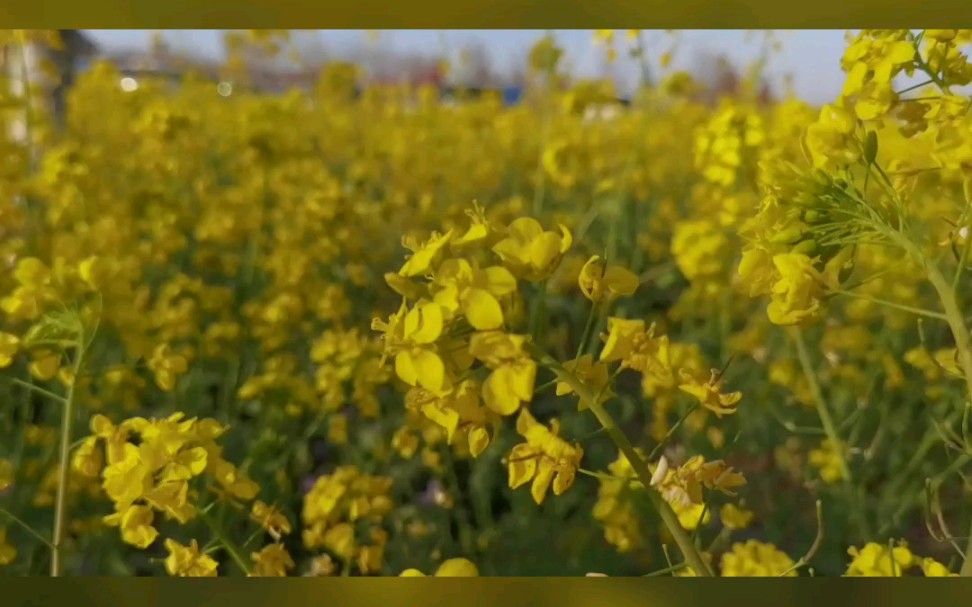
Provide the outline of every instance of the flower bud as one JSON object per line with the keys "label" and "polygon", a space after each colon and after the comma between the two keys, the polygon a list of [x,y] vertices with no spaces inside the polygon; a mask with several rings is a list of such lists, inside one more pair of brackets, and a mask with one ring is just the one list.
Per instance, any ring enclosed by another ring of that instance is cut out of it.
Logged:
{"label": "flower bud", "polygon": [[797,242],[802,238],[803,232],[802,226],[798,225],[793,225],[775,234],[770,240],[770,242],[776,244],[793,244]]}
{"label": "flower bud", "polygon": [[816,240],[808,239],[809,240],[804,240],[798,243],[793,247],[792,252],[812,256],[818,251],[818,244]]}

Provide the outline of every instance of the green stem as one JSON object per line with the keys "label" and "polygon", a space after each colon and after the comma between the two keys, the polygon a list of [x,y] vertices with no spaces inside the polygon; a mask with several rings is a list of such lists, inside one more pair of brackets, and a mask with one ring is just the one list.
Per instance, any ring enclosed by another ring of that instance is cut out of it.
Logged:
{"label": "green stem", "polygon": [[547,287],[547,280],[540,283],[538,296],[534,303],[530,321],[530,333],[537,342],[541,341],[542,337],[545,320]]}
{"label": "green stem", "polygon": [[219,524],[209,515],[208,511],[202,510],[199,515],[207,525],[208,525],[219,541],[226,549],[234,561],[246,575],[250,575],[250,569],[240,547],[228,537]]}
{"label": "green stem", "polygon": [[792,333],[801,367],[809,385],[816,409],[826,435],[833,445],[835,450],[841,454],[841,471],[844,478],[847,482],[851,482],[852,478],[844,456],[843,443],[840,439],[833,420],[823,397],[822,392],[810,359],[806,344],[799,329],[794,329]]}
{"label": "green stem", "polygon": [[669,566],[659,570],[646,574],[641,577],[655,577],[663,575],[667,573],[673,573],[683,569],[688,565],[685,563],[681,563],[675,565]]}
{"label": "green stem", "polygon": [[546,191],[547,173],[543,163],[543,156],[550,138],[551,124],[551,118],[549,115],[548,104],[544,103],[541,116],[542,128],[542,133],[535,175],[534,196],[532,203],[532,209],[534,218],[540,220],[543,211],[544,201]]}
{"label": "green stem", "polygon": [[930,79],[919,83],[905,88],[901,90],[896,92],[896,94],[900,95],[934,83],[934,80]]}
{"label": "green stem", "polygon": [[831,292],[838,294],[860,299],[891,308],[938,320],[947,320],[945,315],[941,313],[933,311],[901,304],[852,292],[839,289],[835,289]]}
{"label": "green stem", "polygon": [[673,537],[689,566],[693,568],[698,576],[712,577],[712,572],[699,553],[694,543],[679,522],[677,516],[668,503],[652,486],[650,470],[647,463],[636,450],[628,438],[620,429],[611,415],[603,406],[594,391],[573,373],[566,369],[546,353],[535,346],[531,345],[534,354],[540,362],[549,367],[560,379],[569,384],[574,391],[588,406],[617,447],[625,456],[631,464],[666,527]]}
{"label": "green stem", "polygon": [[65,398],[61,396],[28,382],[15,378],[14,378],[9,381],[14,384],[22,387],[29,391],[32,391],[58,402],[65,403]]}
{"label": "green stem", "polygon": [[[936,292],[943,307],[944,315],[953,336],[958,356],[958,363],[962,370],[966,386],[966,398],[963,406],[967,409],[972,406],[972,349],[970,349],[969,330],[960,307],[951,281],[946,278],[937,264],[926,256],[918,245],[907,236],[897,231],[891,231],[889,235],[895,243],[907,252],[923,269],[928,280]],[[964,577],[972,577],[972,534],[967,540],[964,563],[959,574]]]}
{"label": "green stem", "polygon": [[[855,492],[852,475],[845,456],[845,444],[840,438],[834,422],[822,393],[820,385],[810,359],[806,344],[799,329],[795,328],[792,333],[802,370],[810,388],[816,409],[825,433],[827,437],[840,457],[841,472],[844,486],[849,496],[854,496]],[[863,506],[857,513],[859,525],[865,536],[869,535],[870,528]],[[859,494],[854,498],[863,505],[864,496]]]}
{"label": "green stem", "polygon": [[446,464],[446,478],[448,485],[448,489],[453,499],[451,513],[459,529],[459,535],[460,545],[465,554],[471,556],[475,551],[474,540],[475,532],[469,520],[468,513],[458,502],[461,498],[460,483],[455,468],[456,464],[451,445],[446,445],[444,449]]}
{"label": "green stem", "polygon": [[59,481],[56,496],[54,526],[52,548],[51,573],[52,577],[60,577],[63,572],[63,558],[62,547],[67,517],[67,497],[70,468],[70,452],[73,422],[75,413],[75,390],[82,368],[85,350],[79,346],[77,352],[73,372],[73,376],[63,406],[60,439]]}
{"label": "green stem", "polygon": [[[962,369],[966,385],[967,397],[963,407],[972,407],[972,352],[969,341],[969,331],[960,308],[956,299],[956,293],[937,265],[923,256],[922,260],[929,280],[940,298],[947,320],[955,341],[959,362]],[[965,551],[965,560],[959,575],[965,577],[972,577],[972,535],[969,536]]]}
{"label": "green stem", "polygon": [[650,86],[652,81],[651,76],[651,72],[646,55],[643,34],[639,31],[636,38],[637,46],[636,45],[639,61],[639,65],[641,69],[641,84],[643,90]]}
{"label": "green stem", "polygon": [[[892,531],[893,527],[898,524],[901,519],[920,504],[924,496],[920,490],[915,492],[909,491],[906,494],[912,496],[903,502],[897,510],[891,515],[890,520],[881,527],[878,531],[878,536],[885,536]],[[940,473],[931,479],[931,483],[934,487],[940,485],[948,476],[959,471],[970,462],[972,462],[972,456],[966,455],[962,455]],[[889,491],[888,495],[902,495],[900,493]]]}
{"label": "green stem", "polygon": [[586,352],[588,341],[589,341],[594,328],[595,322],[597,318],[597,313],[598,307],[596,303],[592,302],[591,306],[582,336],[580,340],[575,358],[576,360]]}
{"label": "green stem", "polygon": [[970,251],[970,245],[972,245],[972,234],[969,234],[970,226],[970,221],[966,218],[965,225],[959,231],[963,229],[967,230],[966,235],[964,239],[962,251],[952,280],[952,291],[957,292],[958,286],[961,280],[963,274],[966,268],[966,264]]}
{"label": "green stem", "polygon": [[0,508],[0,514],[4,515],[20,526],[31,535],[53,550],[54,545],[46,538],[32,527],[9,511],[1,507]]}

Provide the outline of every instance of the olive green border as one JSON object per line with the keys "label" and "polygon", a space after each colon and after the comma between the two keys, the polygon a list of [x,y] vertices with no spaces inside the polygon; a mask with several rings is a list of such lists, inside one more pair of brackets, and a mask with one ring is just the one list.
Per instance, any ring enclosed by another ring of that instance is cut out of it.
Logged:
{"label": "olive green border", "polygon": [[155,29],[178,28],[436,28],[727,28],[759,29],[867,28],[951,28],[972,26],[972,11],[969,0],[819,0],[807,3],[791,3],[774,0],[411,0],[400,3],[392,0],[369,0],[316,2],[305,0],[206,0],[202,2],[142,0],[5,0],[0,5],[0,27],[35,28],[134,28]]}
{"label": "olive green border", "polygon": [[287,607],[379,605],[383,607],[453,606],[552,607],[709,607],[741,605],[748,607],[838,607],[846,605],[880,605],[886,607],[913,607],[917,605],[959,605],[972,603],[972,583],[967,579],[808,579],[590,578],[479,578],[475,579],[355,578],[228,579],[117,578],[111,579],[78,578],[68,579],[21,578],[0,580],[0,604],[9,607],[160,607],[174,605],[181,607],[202,607],[224,604],[234,607]]}

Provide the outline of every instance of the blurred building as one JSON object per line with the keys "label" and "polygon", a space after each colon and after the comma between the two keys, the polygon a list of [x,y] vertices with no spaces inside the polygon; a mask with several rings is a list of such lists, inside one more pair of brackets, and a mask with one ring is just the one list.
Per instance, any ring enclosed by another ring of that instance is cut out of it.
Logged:
{"label": "blurred building", "polygon": [[136,90],[140,80],[147,79],[165,82],[173,89],[179,86],[187,72],[192,72],[198,76],[213,80],[218,79],[218,67],[212,64],[197,59],[189,55],[175,52],[159,37],[145,50],[130,50],[120,51],[104,56],[120,73],[120,86],[126,90]]}
{"label": "blurred building", "polygon": [[[29,98],[32,105],[30,111],[39,110],[49,114],[57,125],[63,124],[67,92],[73,84],[77,75],[85,70],[98,53],[98,47],[90,38],[79,30],[55,30],[60,43],[54,45],[48,40],[38,36],[30,39],[23,45],[14,44],[0,47],[0,66],[13,96],[19,98]],[[20,141],[26,136],[28,125],[28,107],[10,123],[11,135]]]}
{"label": "blurred building", "polygon": [[100,50],[91,38],[78,30],[59,30],[62,48],[47,50],[46,57],[54,64],[57,75],[55,83],[50,93],[54,119],[59,126],[63,124],[66,113],[66,99],[67,93],[73,85],[77,76],[87,70],[94,58],[98,56]]}

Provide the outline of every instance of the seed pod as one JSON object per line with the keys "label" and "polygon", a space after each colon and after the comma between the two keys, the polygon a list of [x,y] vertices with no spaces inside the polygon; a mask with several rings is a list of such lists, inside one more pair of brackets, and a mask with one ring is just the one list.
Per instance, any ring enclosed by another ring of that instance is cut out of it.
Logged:
{"label": "seed pod", "polygon": [[878,141],[876,132],[872,131],[869,131],[865,138],[863,150],[863,156],[867,165],[873,165],[876,159],[878,151]]}
{"label": "seed pod", "polygon": [[818,245],[817,240],[809,239],[798,242],[793,248],[791,252],[812,256],[818,249]]}
{"label": "seed pod", "polygon": [[802,238],[803,232],[802,226],[796,225],[792,225],[773,236],[770,240],[771,243],[778,244],[792,244],[797,242]]}
{"label": "seed pod", "polygon": [[821,223],[827,219],[827,215],[819,211],[811,209],[803,213],[802,219],[808,224],[814,225],[820,223]]}

